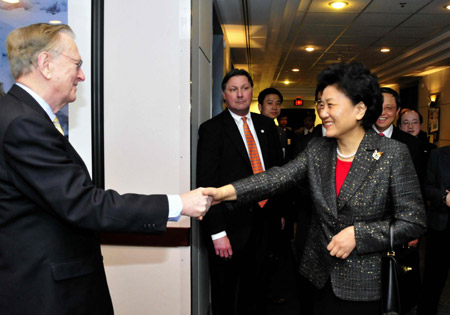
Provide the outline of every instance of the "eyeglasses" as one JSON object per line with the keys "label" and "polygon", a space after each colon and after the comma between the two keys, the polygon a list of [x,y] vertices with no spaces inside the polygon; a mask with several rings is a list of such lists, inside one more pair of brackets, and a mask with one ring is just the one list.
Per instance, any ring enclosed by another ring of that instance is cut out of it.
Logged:
{"label": "eyeglasses", "polygon": [[410,125],[412,126],[417,125],[421,122],[417,121],[413,121],[409,122],[410,121],[405,121],[400,124],[405,125]]}
{"label": "eyeglasses", "polygon": [[78,60],[62,53],[58,51],[54,50],[53,51],[65,57],[70,59],[75,62],[76,67],[77,65],[77,69],[78,71],[81,67],[83,63],[82,59]]}

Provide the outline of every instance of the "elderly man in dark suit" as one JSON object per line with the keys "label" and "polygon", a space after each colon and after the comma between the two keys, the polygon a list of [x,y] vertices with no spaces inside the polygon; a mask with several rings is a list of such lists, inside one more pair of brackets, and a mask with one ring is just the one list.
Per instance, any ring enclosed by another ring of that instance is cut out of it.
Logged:
{"label": "elderly man in dark suit", "polygon": [[[251,76],[244,70],[234,69],[224,77],[222,84],[223,97],[228,107],[222,113],[202,124],[199,130],[197,169],[197,185],[218,187],[232,181],[246,177],[275,165],[282,164],[282,153],[274,121],[261,115],[249,112],[253,91],[253,82]],[[269,200],[266,205],[262,202],[242,207],[240,211],[231,212],[222,204],[213,207],[202,223],[209,252],[213,313],[230,315],[235,314],[256,314],[256,308],[261,305],[262,292],[261,273],[264,251],[264,212],[273,200]]]}
{"label": "elderly man in dark suit", "polygon": [[85,76],[81,68],[82,63],[71,28],[66,25],[35,24],[14,31],[6,38],[11,70],[16,82],[5,97],[0,99],[0,307],[1,314],[114,314],[106,280],[100,247],[98,231],[129,232],[144,233],[164,231],[168,218],[178,219],[179,213],[196,217],[204,215],[209,202],[201,193],[201,189],[181,195],[143,195],[131,194],[119,195],[116,191],[98,189],[93,185],[87,169],[79,155],[62,134],[59,126],[52,121],[60,109],[76,99],[77,84],[85,80]]}

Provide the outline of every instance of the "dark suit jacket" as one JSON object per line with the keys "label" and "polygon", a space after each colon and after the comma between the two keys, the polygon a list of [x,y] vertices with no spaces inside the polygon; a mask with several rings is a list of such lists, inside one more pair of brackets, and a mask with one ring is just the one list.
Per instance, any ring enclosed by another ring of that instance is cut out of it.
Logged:
{"label": "dark suit jacket", "polygon": [[[401,244],[419,237],[425,230],[425,213],[417,176],[409,170],[413,166],[405,145],[398,142],[379,136],[372,130],[367,130],[352,163],[351,168],[337,198],[335,180],[336,168],[336,140],[331,138],[314,137],[306,149],[294,160],[280,168],[273,168],[264,173],[233,183],[237,193],[238,205],[273,195],[289,188],[306,178],[309,182],[314,208],[310,230],[301,263],[300,272],[318,288],[322,288],[330,277],[334,293],[342,299],[357,301],[372,301],[380,299],[381,287],[380,271],[381,267],[381,257],[388,247],[389,223],[395,220],[395,244]],[[356,247],[347,259],[339,259],[331,256],[326,248],[332,237],[348,226],[355,226]],[[375,154],[375,150],[384,153],[380,156]]]}
{"label": "dark suit jacket", "polygon": [[[239,130],[233,118],[227,109],[222,113],[203,123],[199,129],[198,153],[197,158],[197,185],[204,187],[218,187],[253,174],[249,157]],[[256,202],[238,211],[230,212],[223,203],[212,207],[202,222],[208,236],[222,231],[226,232],[234,251],[244,248],[248,241],[251,233],[254,218],[261,215],[261,210]],[[252,121],[255,128],[261,149],[266,169],[276,165],[282,165],[282,153],[275,124],[273,120],[258,114],[251,113]],[[270,207],[271,199],[265,207]]]}
{"label": "dark suit jacket", "polygon": [[430,206],[428,209],[427,218],[429,227],[437,231],[442,231],[446,229],[448,225],[450,209],[442,203],[441,198],[446,189],[450,189],[450,145],[432,150],[428,166],[427,176],[424,187],[425,199],[430,201]]}
{"label": "dark suit jacket", "polygon": [[403,143],[407,146],[413,162],[414,166],[420,182],[422,184],[425,178],[425,167],[424,169],[425,162],[425,158],[421,146],[420,141],[415,137],[410,134],[405,132],[401,130],[397,127],[393,127],[393,132],[391,138],[395,140],[399,141]]}
{"label": "dark suit jacket", "polygon": [[148,196],[131,194],[120,195],[112,190],[103,191],[94,187],[84,163],[69,142],[56,129],[45,112],[33,98],[21,88],[14,85],[6,96],[0,98],[0,311],[5,314],[112,314],[113,310],[105,276],[100,247],[98,230],[140,232],[164,231],[168,217],[168,205],[167,196],[161,195]]}

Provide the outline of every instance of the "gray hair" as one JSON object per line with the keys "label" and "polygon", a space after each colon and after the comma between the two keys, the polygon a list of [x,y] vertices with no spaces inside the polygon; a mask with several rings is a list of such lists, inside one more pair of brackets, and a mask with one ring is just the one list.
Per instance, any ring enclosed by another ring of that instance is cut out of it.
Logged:
{"label": "gray hair", "polygon": [[53,25],[45,23],[38,23],[13,30],[8,36],[6,42],[8,56],[11,72],[14,78],[16,79],[31,72],[37,64],[37,59],[39,54],[44,51],[57,50],[60,33],[65,33],[75,39],[75,36],[72,30],[68,25],[64,24]]}

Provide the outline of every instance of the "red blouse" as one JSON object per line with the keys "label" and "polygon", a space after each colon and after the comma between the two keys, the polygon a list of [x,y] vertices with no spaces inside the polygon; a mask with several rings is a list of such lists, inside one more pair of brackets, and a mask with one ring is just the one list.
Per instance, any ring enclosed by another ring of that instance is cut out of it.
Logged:
{"label": "red blouse", "polygon": [[339,159],[337,159],[336,170],[336,192],[338,197],[341,188],[349,171],[352,164],[352,162],[343,161]]}

